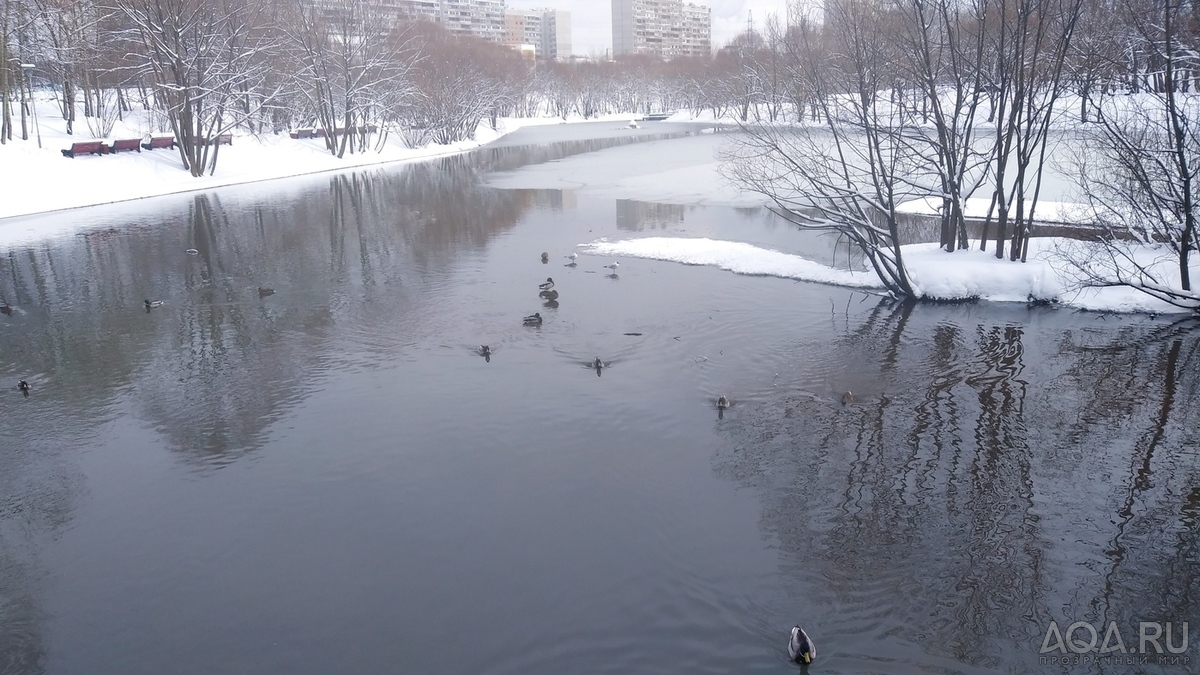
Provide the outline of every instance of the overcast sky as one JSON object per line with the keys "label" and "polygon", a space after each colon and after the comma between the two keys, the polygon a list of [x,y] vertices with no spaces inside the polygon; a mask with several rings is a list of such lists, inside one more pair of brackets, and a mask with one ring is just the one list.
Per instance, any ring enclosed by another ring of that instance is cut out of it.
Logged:
{"label": "overcast sky", "polygon": [[[577,55],[601,55],[611,47],[611,0],[506,0],[507,7],[522,9],[539,9],[544,8],[570,11],[572,28],[572,51]],[[786,0],[690,0],[693,4],[704,5],[712,8],[712,40],[714,47],[720,47],[746,28],[747,11],[752,11],[756,27],[761,29],[767,16],[772,13],[778,13],[782,19],[786,12]]]}

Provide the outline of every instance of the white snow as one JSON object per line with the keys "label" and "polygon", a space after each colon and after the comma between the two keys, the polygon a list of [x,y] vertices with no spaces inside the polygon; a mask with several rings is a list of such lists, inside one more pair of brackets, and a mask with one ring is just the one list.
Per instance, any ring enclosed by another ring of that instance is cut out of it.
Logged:
{"label": "white snow", "polygon": [[[450,145],[431,145],[411,150],[396,133],[391,135],[380,153],[373,149],[338,159],[325,150],[323,139],[291,139],[287,134],[254,136],[235,132],[232,145],[220,147],[215,175],[196,178],[183,169],[178,151],[169,149],[67,158],[60,153],[73,143],[93,140],[82,114],[75,124],[75,135],[67,135],[65,123],[55,102],[43,97],[37,101],[37,121],[42,147],[38,148],[37,133],[30,118],[29,140],[20,140],[20,117],[13,118],[17,127],[13,140],[0,145],[0,184],[5,186],[0,202],[0,219],[32,214],[309,174],[427,158],[470,150],[525,126],[561,123],[562,118],[501,119],[496,131],[481,123],[473,140]],[[105,140],[140,139],[147,134],[170,137],[143,114],[133,113],[117,123]],[[629,120],[629,115],[613,115],[600,121]]]}
{"label": "white snow", "polygon": [[[1075,224],[1092,222],[1095,217],[1094,210],[1087,204],[1069,201],[1039,200],[1035,206],[1035,214],[1037,222]],[[896,206],[896,212],[917,215],[937,215],[941,213],[943,202],[936,198],[924,198],[901,203]],[[992,208],[992,198],[988,197],[973,197],[964,200],[963,207],[964,216],[969,219],[985,219]],[[993,210],[993,218],[997,217]]]}
{"label": "white snow", "polygon": [[648,237],[614,242],[602,240],[580,245],[583,253],[608,257],[626,257],[651,259],[705,266],[712,266],[740,274],[770,276],[861,288],[877,289],[881,287],[877,277],[870,271],[853,271],[833,268],[801,257],[755,246],[751,244],[702,238]]}
{"label": "white snow", "polygon": [[[993,251],[980,251],[975,244],[971,249],[947,253],[934,244],[915,244],[902,247],[902,254],[918,297],[945,300],[978,299],[999,302],[1049,301],[1071,308],[1099,311],[1169,313],[1185,311],[1130,287],[1084,287],[1077,268],[1068,261],[1068,256],[1078,256],[1088,244],[1063,238],[1032,238],[1029,259],[1025,264],[996,258]],[[579,245],[583,253],[607,257],[642,258],[716,267],[741,274],[771,276],[866,289],[883,289],[874,272],[837,269],[794,255],[738,242],[698,238],[648,237],[611,242],[604,239]],[[1156,252],[1140,246],[1136,254],[1144,264],[1157,260],[1160,278],[1170,278],[1170,261]],[[1193,275],[1200,275],[1200,264],[1195,265]],[[1097,276],[1111,276],[1096,268]]]}

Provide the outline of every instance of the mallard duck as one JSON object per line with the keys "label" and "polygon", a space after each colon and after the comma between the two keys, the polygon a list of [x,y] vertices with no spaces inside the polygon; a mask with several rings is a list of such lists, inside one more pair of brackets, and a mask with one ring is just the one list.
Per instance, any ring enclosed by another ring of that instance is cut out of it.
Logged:
{"label": "mallard duck", "polygon": [[26,381],[22,379],[18,384],[18,389],[26,396],[28,396],[32,388],[30,384]]}
{"label": "mallard duck", "polygon": [[266,287],[258,287],[258,294],[260,298],[272,295],[276,292],[274,289]]}
{"label": "mallard duck", "polygon": [[559,296],[559,292],[555,290],[544,290],[539,293],[539,296],[547,300],[556,300]]}
{"label": "mallard duck", "polygon": [[144,307],[148,310],[162,306],[164,304],[163,301],[159,300],[152,301],[148,299],[144,299]]}
{"label": "mallard duck", "polygon": [[539,289],[543,291],[548,291],[554,287],[554,282],[552,278],[548,277],[544,283],[539,284]]}
{"label": "mallard duck", "polygon": [[789,657],[793,662],[801,664],[811,664],[816,655],[815,647],[809,637],[801,627],[797,625],[792,628],[788,648]]}
{"label": "mallard duck", "polygon": [[842,405],[846,405],[855,401],[855,397],[853,393],[848,390],[842,394],[840,401],[841,400]]}
{"label": "mallard duck", "polygon": [[542,325],[543,320],[539,312],[529,316],[524,317],[523,321],[524,325],[529,326],[538,326]]}
{"label": "mallard duck", "polygon": [[605,367],[605,365],[598,356],[592,361],[591,367],[598,371]]}
{"label": "mallard duck", "polygon": [[482,345],[479,349],[479,354],[485,357],[489,357],[492,353],[488,345]]}
{"label": "mallard duck", "polygon": [[541,260],[543,263],[547,263],[549,259],[549,255],[548,252],[542,252],[541,256]]}
{"label": "mallard duck", "polygon": [[716,405],[719,410],[724,410],[729,408],[731,404],[729,399],[723,395],[716,400]]}

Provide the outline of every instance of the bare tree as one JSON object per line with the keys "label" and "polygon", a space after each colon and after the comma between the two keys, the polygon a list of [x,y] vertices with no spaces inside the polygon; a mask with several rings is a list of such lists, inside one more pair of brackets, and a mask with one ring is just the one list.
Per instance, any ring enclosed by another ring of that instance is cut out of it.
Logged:
{"label": "bare tree", "polygon": [[[279,40],[264,23],[267,0],[114,0],[114,7],[121,12],[130,27],[120,33],[124,41],[139,56],[139,68],[153,81],[159,100],[163,102],[171,126],[179,142],[179,151],[183,165],[195,177],[215,171],[219,149],[216,140],[274,99],[280,83],[274,82],[275,90],[263,91],[260,86],[271,82],[270,55],[278,51]],[[249,90],[258,92],[252,107],[235,105]]]}
{"label": "bare tree", "polygon": [[1087,285],[1128,285],[1178,307],[1200,311],[1200,295],[1194,291],[1191,276],[1192,253],[1198,249],[1196,230],[1200,215],[1200,102],[1181,91],[1200,64],[1196,49],[1183,42],[1190,19],[1187,8],[1171,0],[1158,0],[1150,3],[1126,2],[1127,24],[1136,30],[1140,51],[1162,67],[1159,91],[1130,96],[1103,96],[1094,103],[1099,132],[1080,165],[1079,182],[1092,205],[1096,221],[1105,228],[1107,236],[1080,255],[1078,246],[1072,258]]}
{"label": "bare tree", "polygon": [[991,83],[998,105],[993,164],[995,188],[980,246],[985,250],[993,211],[997,214],[994,238],[996,258],[1004,258],[1006,241],[1010,240],[1009,255],[1011,260],[1025,260],[1041,183],[1048,137],[1056,106],[1065,86],[1065,65],[1080,14],[1083,0],[996,0],[993,9],[999,20],[991,22],[991,39],[986,51],[995,61]]}
{"label": "bare tree", "polygon": [[811,98],[822,107],[823,124],[792,127],[753,125],[743,127],[743,138],[727,154],[726,172],[736,183],[771,198],[779,215],[805,228],[834,231],[857,245],[873,266],[883,285],[896,296],[916,296],[904,264],[897,205],[922,193],[907,178],[913,174],[911,144],[921,139],[905,109],[891,105],[884,91],[896,76],[892,66],[896,61],[895,38],[889,34],[888,14],[875,3],[851,0],[827,5],[824,27],[810,17],[794,14],[789,47],[800,70],[795,79],[813,86]]}
{"label": "bare tree", "polygon": [[906,57],[900,62],[908,65],[902,81],[893,86],[893,95],[896,105],[905,106],[905,98],[899,91],[910,86],[920,93],[920,117],[931,124],[933,135],[928,141],[914,144],[913,151],[923,156],[932,174],[932,181],[941,202],[941,246],[948,251],[968,248],[964,203],[986,178],[992,147],[980,141],[977,122],[986,89],[984,63],[989,0],[962,3],[955,0],[896,0],[900,41]]}
{"label": "bare tree", "polygon": [[367,130],[382,123],[389,111],[404,106],[415,92],[409,76],[417,54],[403,26],[397,27],[394,15],[378,3],[365,0],[333,0],[321,3],[293,0],[291,15],[284,28],[297,67],[291,80],[293,90],[313,112],[319,128],[325,130],[326,148],[337,157],[364,150]]}

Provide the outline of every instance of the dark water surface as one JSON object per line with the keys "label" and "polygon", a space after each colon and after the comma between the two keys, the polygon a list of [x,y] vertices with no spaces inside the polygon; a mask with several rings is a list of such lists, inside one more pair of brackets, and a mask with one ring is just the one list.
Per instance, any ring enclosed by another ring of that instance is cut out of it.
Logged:
{"label": "dark water surface", "polygon": [[[1039,653],[1050,622],[1118,626],[1127,647],[1136,647],[1139,620],[1200,626],[1200,466],[1196,422],[1198,339],[1191,323],[993,304],[903,306],[843,289],[643,260],[624,260],[616,280],[588,255],[569,269],[563,257],[581,242],[643,233],[718,236],[807,252],[809,241],[760,212],[588,199],[569,192],[503,191],[478,187],[482,174],[630,140],[596,128],[528,130],[472,155],[412,165],[242,187],[0,224],[0,229],[74,220],[79,233],[0,249],[0,294],[18,308],[0,321],[0,673],[786,673],[786,631],[801,621],[819,646],[813,673],[1196,672],[1198,637],[1175,664],[1052,666]],[[557,308],[542,305],[536,285],[551,275],[561,294]],[[540,329],[523,327],[520,318],[537,310],[546,318]],[[723,393],[736,404],[720,417],[712,402]],[[14,389],[19,377],[35,386],[29,399]],[[585,364],[598,356],[610,365],[598,375]],[[147,314],[143,297],[166,302]]]}

